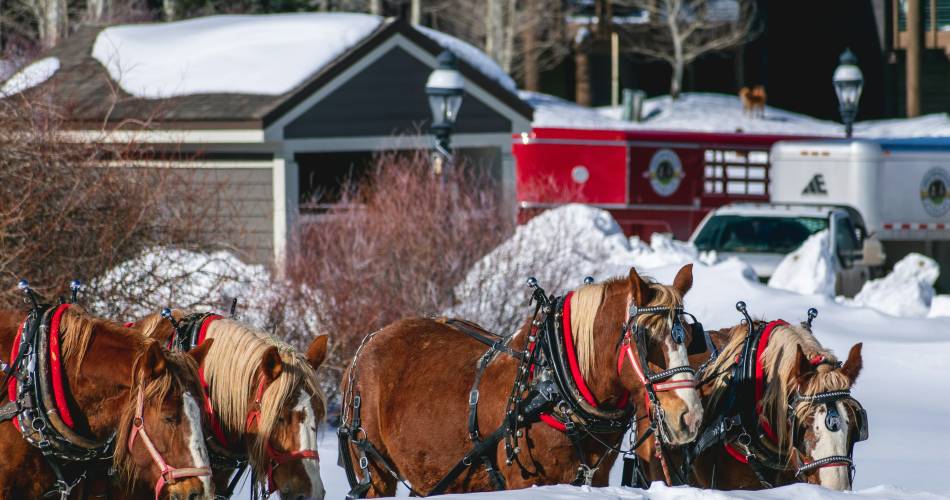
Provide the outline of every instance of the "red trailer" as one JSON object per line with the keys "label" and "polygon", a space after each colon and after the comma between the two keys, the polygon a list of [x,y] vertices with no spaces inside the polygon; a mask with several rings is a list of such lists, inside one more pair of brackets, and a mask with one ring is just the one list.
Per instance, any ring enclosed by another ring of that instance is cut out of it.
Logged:
{"label": "red trailer", "polygon": [[776,141],[811,138],[798,136],[690,132],[598,130],[535,128],[532,132],[514,135],[513,151],[516,161],[516,179],[520,219],[526,220],[542,210],[565,203],[578,202],[604,208],[612,213],[626,233],[646,239],[654,232],[672,233],[677,239],[685,240],[710,210],[731,202],[769,200],[769,150]]}

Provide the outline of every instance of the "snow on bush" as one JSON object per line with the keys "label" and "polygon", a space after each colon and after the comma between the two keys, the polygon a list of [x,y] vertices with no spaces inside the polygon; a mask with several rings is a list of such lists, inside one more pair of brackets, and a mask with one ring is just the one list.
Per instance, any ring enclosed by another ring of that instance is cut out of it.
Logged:
{"label": "snow on bush", "polygon": [[803,294],[817,294],[831,297],[835,296],[835,283],[836,261],[830,250],[828,230],[824,230],[810,236],[799,248],[785,257],[776,268],[768,283],[770,287],[792,291]]}
{"label": "snow on bush", "polygon": [[245,264],[232,253],[225,251],[206,253],[182,249],[161,247],[146,250],[137,257],[116,266],[91,283],[91,288],[98,297],[93,304],[94,308],[110,317],[131,320],[157,311],[165,307],[196,309],[219,309],[234,297],[238,297],[241,309],[260,303],[261,295],[266,292],[270,282],[269,272],[262,266]]}
{"label": "snow on bush", "polygon": [[665,235],[653,234],[650,246],[636,238],[627,239],[619,225],[608,211],[584,205],[568,204],[542,213],[517,229],[514,235],[476,263],[456,289],[458,304],[445,314],[476,320],[487,328],[502,333],[513,333],[529,311],[524,302],[530,296],[524,280],[533,276],[548,293],[561,294],[582,284],[587,275],[599,281],[616,275],[626,275],[630,268],[647,269],[683,264],[697,260],[698,252],[692,245],[676,241]]}
{"label": "snow on bush", "polygon": [[24,91],[41,84],[53,76],[60,69],[60,62],[58,58],[54,57],[46,57],[30,64],[15,74],[0,86],[0,98],[10,96]]}
{"label": "snow on bush", "polygon": [[931,303],[935,294],[933,286],[940,274],[940,267],[932,258],[912,252],[896,263],[893,270],[885,277],[867,282],[853,300],[853,304],[869,307],[895,316],[918,317],[927,316],[931,311]]}

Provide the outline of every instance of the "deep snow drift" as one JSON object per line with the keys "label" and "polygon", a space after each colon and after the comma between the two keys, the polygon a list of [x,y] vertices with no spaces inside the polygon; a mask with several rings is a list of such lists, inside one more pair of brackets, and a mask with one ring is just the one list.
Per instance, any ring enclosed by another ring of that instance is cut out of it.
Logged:
{"label": "deep snow drift", "polygon": [[24,91],[41,84],[51,78],[60,69],[60,62],[58,58],[54,57],[47,57],[35,61],[20,70],[4,82],[0,88],[0,98],[10,96]]}
{"label": "deep snow drift", "polygon": [[[768,106],[764,118],[753,118],[745,115],[738,96],[708,93],[685,93],[676,101],[667,96],[660,96],[644,100],[643,121],[636,123],[621,120],[621,108],[587,108],[557,97],[528,91],[520,91],[519,96],[535,108],[533,127],[636,130],[674,130],[703,132],[779,134],[842,137],[844,125]],[[950,117],[943,113],[908,119],[875,120],[854,123],[854,137],[889,137],[950,136]]]}

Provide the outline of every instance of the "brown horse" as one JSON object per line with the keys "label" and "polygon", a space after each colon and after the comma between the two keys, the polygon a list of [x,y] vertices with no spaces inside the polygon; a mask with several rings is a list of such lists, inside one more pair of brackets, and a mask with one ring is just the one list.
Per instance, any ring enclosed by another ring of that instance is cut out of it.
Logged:
{"label": "brown horse", "polygon": [[[619,446],[625,428],[635,418],[656,417],[657,432],[669,443],[680,444],[693,440],[703,414],[692,376],[683,340],[689,343],[690,331],[676,343],[671,334],[682,307],[682,298],[692,286],[692,267],[684,266],[670,287],[642,279],[632,267],[628,277],[585,285],[565,298],[569,305],[543,305],[541,314],[496,348],[500,353],[496,357],[485,353],[485,346],[469,337],[486,333],[473,324],[446,319],[409,319],[398,321],[367,337],[343,378],[344,427],[354,426],[355,439],[373,444],[368,454],[372,496],[393,496],[397,475],[419,492],[431,492],[453,467],[473,448],[473,442],[492,442],[467,425],[473,400],[477,407],[476,428],[506,433],[506,446],[490,446],[479,468],[468,468],[446,487],[447,491],[474,491],[496,489],[501,481],[490,470],[497,470],[508,488],[571,482],[585,476],[583,482],[605,486],[614,456],[611,447]],[[516,421],[508,409],[511,398],[541,390],[551,375],[552,357],[529,366],[516,357],[531,354],[542,342],[539,327],[553,315],[555,327],[563,323],[563,342],[574,384],[593,408],[588,414],[620,410],[622,425],[600,433],[588,432],[572,437],[572,430],[585,425],[564,400],[538,421],[518,412],[517,424],[506,431],[502,423]],[[650,413],[643,373],[660,375],[651,379],[654,414]],[[359,464],[362,453],[352,442],[347,448],[353,464]],[[472,390],[482,356],[487,360],[476,391]],[[642,336],[642,351],[631,340],[634,330]],[[529,371],[536,376],[529,381],[518,376]],[[524,381],[524,386],[512,388],[516,380]],[[353,407],[358,395],[361,408]]]}
{"label": "brown horse", "polygon": [[[866,438],[866,418],[860,404],[850,396],[850,389],[862,369],[861,344],[853,345],[845,363],[840,363],[831,351],[821,346],[807,325],[791,325],[781,321],[753,323],[761,334],[758,356],[762,385],[754,388],[757,400],[738,398],[755,406],[762,437],[749,444],[740,432],[726,433],[724,442],[718,442],[704,450],[694,459],[690,483],[704,488],[731,489],[758,489],[804,481],[838,490],[851,489],[852,451],[855,442]],[[713,343],[721,347],[718,357],[707,363],[709,356],[693,356],[690,361],[696,366],[707,365],[698,375],[703,382],[701,390],[706,418],[702,435],[720,423],[717,419],[727,411],[734,366],[739,363],[749,330],[745,323],[709,334]],[[646,464],[646,481],[662,479],[654,448],[646,445],[638,454]],[[674,452],[675,462],[683,456]]]}
{"label": "brown horse", "polygon": [[[50,342],[61,342],[61,349],[50,349],[50,358],[61,364],[62,388],[56,394],[58,411],[51,415],[72,425],[63,432],[94,443],[104,443],[114,435],[114,455],[106,460],[64,465],[64,473],[75,472],[70,481],[79,476],[78,471],[103,475],[111,466],[126,484],[141,484],[156,488],[155,498],[161,493],[175,499],[210,498],[213,493],[209,479],[208,460],[201,427],[200,410],[195,397],[200,390],[196,376],[197,362],[204,356],[206,349],[197,350],[189,356],[166,352],[159,344],[115,323],[89,316],[78,306],[64,305],[51,309]],[[0,463],[0,498],[40,498],[53,486],[58,477],[38,449],[26,441],[17,426],[28,424],[15,419],[0,424],[0,445],[5,457]],[[5,358],[19,338],[26,313],[19,311],[0,311],[0,352]],[[35,419],[29,426],[38,426]]]}
{"label": "brown horse", "polygon": [[[200,366],[200,377],[206,389],[204,404],[208,432],[213,438],[208,441],[213,455],[247,460],[255,472],[258,483],[254,487],[266,488],[268,493],[276,491],[285,499],[321,499],[326,495],[319,471],[319,458],[316,454],[318,425],[325,419],[326,403],[315,373],[326,356],[327,336],[316,337],[305,356],[272,336],[234,320],[206,314],[190,315],[181,311],[172,311],[176,321],[191,322],[199,346],[206,339],[215,340]],[[176,334],[175,326],[158,314],[153,314],[132,325],[145,335],[169,343]],[[213,465],[214,481],[218,491],[225,491],[236,466],[225,460]]]}

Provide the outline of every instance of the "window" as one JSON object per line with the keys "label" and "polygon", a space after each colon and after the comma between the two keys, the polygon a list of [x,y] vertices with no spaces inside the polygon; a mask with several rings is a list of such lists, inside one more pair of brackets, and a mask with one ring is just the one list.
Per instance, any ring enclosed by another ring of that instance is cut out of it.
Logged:
{"label": "window", "polygon": [[784,254],[794,251],[811,235],[828,228],[827,219],[814,217],[782,217],[723,215],[712,217],[703,227],[694,242],[699,250],[704,251],[751,253],[773,253]]}

